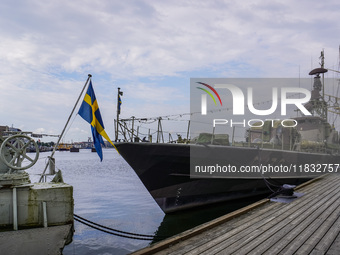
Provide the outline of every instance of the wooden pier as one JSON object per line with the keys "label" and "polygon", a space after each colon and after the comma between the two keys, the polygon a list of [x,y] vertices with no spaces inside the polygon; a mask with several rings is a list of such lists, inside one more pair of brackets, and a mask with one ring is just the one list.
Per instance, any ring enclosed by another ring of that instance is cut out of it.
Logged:
{"label": "wooden pier", "polygon": [[210,254],[310,254],[314,255],[325,254],[340,254],[340,174],[329,174],[310,181],[299,186],[295,191],[305,194],[290,203],[271,202],[268,198],[263,200],[177,235],[133,253],[134,255],[145,254]]}

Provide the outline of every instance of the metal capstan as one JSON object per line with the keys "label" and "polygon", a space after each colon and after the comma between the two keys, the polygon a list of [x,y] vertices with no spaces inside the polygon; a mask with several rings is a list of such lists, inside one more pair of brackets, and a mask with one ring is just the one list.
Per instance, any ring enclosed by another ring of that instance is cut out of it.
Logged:
{"label": "metal capstan", "polygon": [[[1,159],[0,172],[2,173],[10,171],[19,171],[24,170],[31,167],[35,164],[38,159],[39,155],[39,148],[37,144],[33,139],[26,135],[22,134],[15,134],[17,135],[12,135],[6,138],[1,137],[0,158]],[[28,148],[34,148],[36,152],[32,155],[27,155]]]}
{"label": "metal capstan", "polygon": [[[17,132],[4,136],[0,134],[0,186],[13,186],[22,184],[26,183],[30,183],[29,177],[27,173],[23,170],[27,169],[33,166],[37,161],[39,157],[39,149],[38,145],[32,138],[21,132]],[[32,151],[32,153],[28,154],[29,151]]]}

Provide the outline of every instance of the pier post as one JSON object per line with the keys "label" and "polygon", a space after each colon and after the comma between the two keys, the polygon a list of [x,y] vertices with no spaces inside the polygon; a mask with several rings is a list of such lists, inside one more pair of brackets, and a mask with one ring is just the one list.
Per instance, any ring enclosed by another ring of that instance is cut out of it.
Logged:
{"label": "pier post", "polygon": [[43,204],[43,225],[46,229],[48,227],[47,214],[47,207],[46,202],[42,202]]}
{"label": "pier post", "polygon": [[17,208],[17,191],[15,186],[13,189],[13,228],[16,232],[18,229],[18,225]]}

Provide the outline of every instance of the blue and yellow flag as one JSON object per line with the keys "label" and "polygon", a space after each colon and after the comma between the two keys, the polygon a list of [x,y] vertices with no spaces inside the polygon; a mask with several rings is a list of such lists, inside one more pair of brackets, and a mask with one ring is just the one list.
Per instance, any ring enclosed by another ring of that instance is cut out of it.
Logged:
{"label": "blue and yellow flag", "polygon": [[78,113],[84,120],[91,124],[91,128],[93,139],[94,145],[99,156],[102,162],[103,155],[102,154],[102,149],[101,145],[104,145],[103,137],[108,141],[116,148],[106,133],[104,129],[104,125],[101,116],[98,104],[95,95],[92,85],[92,81],[90,81],[88,89]]}

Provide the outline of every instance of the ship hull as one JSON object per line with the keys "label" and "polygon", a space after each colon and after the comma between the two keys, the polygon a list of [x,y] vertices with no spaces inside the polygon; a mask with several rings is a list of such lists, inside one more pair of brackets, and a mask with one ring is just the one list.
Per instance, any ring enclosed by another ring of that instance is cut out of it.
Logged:
{"label": "ship hull", "polygon": [[[225,146],[210,146],[179,144],[130,143],[116,143],[115,145],[121,155],[134,170],[148,191],[160,207],[165,213],[169,213],[177,211],[224,201],[231,201],[237,199],[264,194],[270,192],[262,175],[258,174],[254,176],[240,176],[236,178],[223,177],[221,178],[190,178],[190,150],[194,149],[199,153],[194,154],[203,161],[208,159],[213,162],[214,160],[214,155],[226,155],[229,162],[239,168],[241,164],[245,165],[274,163],[295,164],[326,163],[338,163],[340,160],[339,156],[334,156],[322,154],[303,153],[287,151],[273,150],[261,150],[254,148],[248,148]],[[278,186],[285,184],[295,185],[314,177],[309,174],[308,175],[298,174],[287,175],[272,178],[271,182]]]}

